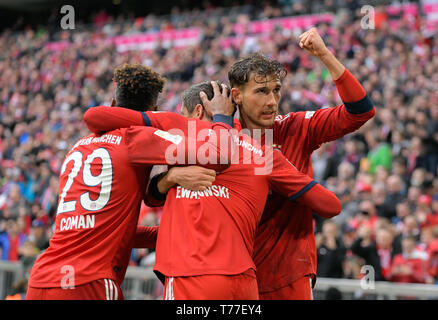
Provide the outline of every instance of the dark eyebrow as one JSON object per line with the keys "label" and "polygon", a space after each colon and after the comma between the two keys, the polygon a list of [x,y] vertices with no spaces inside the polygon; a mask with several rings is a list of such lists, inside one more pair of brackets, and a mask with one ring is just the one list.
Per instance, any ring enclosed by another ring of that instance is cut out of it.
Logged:
{"label": "dark eyebrow", "polygon": [[266,86],[259,86],[261,87],[257,87],[253,90],[257,91],[261,90],[265,91],[269,88]]}

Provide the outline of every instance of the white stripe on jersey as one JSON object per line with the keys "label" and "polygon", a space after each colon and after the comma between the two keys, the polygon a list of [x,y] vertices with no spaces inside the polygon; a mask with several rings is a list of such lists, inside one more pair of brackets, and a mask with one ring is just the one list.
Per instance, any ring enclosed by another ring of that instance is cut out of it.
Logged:
{"label": "white stripe on jersey", "polygon": [[172,277],[168,277],[167,280],[166,294],[164,299],[167,300],[174,300],[173,287],[173,282],[174,278]]}
{"label": "white stripe on jersey", "polygon": [[109,299],[109,300],[113,300],[113,285],[111,280],[109,278],[108,280],[110,290]]}
{"label": "white stripe on jersey", "polygon": [[310,281],[309,285],[310,283],[310,290],[311,296],[311,300],[314,300],[313,292],[312,285],[312,278],[313,277],[309,276]]}
{"label": "white stripe on jersey", "polygon": [[174,279],[172,276],[170,279],[170,300],[174,300],[174,296],[173,283]]}
{"label": "white stripe on jersey", "polygon": [[115,295],[114,300],[118,300],[118,288],[115,282],[113,281],[114,288],[115,292]]}
{"label": "white stripe on jersey", "polygon": [[104,279],[105,285],[106,296],[106,300],[109,300],[108,287],[108,283],[107,279]]}

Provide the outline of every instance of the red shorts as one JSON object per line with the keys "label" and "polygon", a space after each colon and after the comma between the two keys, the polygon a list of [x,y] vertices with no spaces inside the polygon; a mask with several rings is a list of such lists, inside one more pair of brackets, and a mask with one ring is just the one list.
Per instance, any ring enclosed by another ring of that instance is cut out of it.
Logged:
{"label": "red shorts", "polygon": [[100,279],[70,288],[62,288],[58,287],[52,288],[45,288],[29,287],[26,296],[26,300],[123,300],[123,294],[120,288],[116,282],[110,279]]}
{"label": "red shorts", "polygon": [[305,276],[295,281],[291,284],[274,291],[262,293],[260,293],[260,300],[313,300],[312,285],[312,280],[311,276]]}
{"label": "red shorts", "polygon": [[164,289],[164,300],[259,300],[257,281],[255,277],[246,273],[235,275],[206,275],[183,277],[166,277]]}

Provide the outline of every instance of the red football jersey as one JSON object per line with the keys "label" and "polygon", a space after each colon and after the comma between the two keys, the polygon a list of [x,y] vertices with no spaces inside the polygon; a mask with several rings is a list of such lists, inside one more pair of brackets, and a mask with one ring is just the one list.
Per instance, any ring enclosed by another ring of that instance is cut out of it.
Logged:
{"label": "red football jersey", "polygon": [[[257,268],[257,276],[260,293],[269,292],[283,287],[305,275],[316,275],[316,248],[314,234],[312,209],[300,203],[290,201],[282,195],[273,191],[269,196],[257,231],[253,258]],[[285,157],[300,171],[313,178],[313,172],[311,158],[312,152],[320,147],[322,143],[338,139],[348,133],[356,130],[374,115],[374,109],[361,114],[353,114],[348,112],[343,104],[337,107],[321,109],[317,111],[299,112],[277,117],[273,126],[274,146],[280,149]]]}
{"label": "red football jersey", "polygon": [[[191,191],[179,186],[174,187],[168,191],[159,228],[156,249],[156,262],[154,270],[166,276],[190,276],[212,274],[239,274],[251,269],[256,270],[252,257],[255,231],[265,204],[266,198],[270,189],[274,190],[291,199],[295,199],[317,184],[308,176],[301,173],[283,157],[279,151],[274,150],[271,158],[262,164],[257,160],[259,155],[266,156],[265,150],[257,145],[248,137],[239,136],[238,150],[239,161],[232,164],[229,168],[217,175],[213,185],[205,191]],[[255,162],[244,164],[244,149],[253,152]],[[265,174],[255,174],[255,168],[266,168]],[[271,160],[272,167],[267,164]]]}
{"label": "red football jersey", "polygon": [[[190,151],[195,151],[204,144],[200,140],[193,146],[194,150],[189,147],[184,136],[173,135],[167,132],[147,127],[132,127],[111,131],[101,136],[93,134],[78,141],[68,153],[61,170],[59,204],[55,224],[55,230],[48,249],[38,258],[32,269],[29,286],[34,287],[58,287],[78,285],[102,278],[112,279],[121,284],[124,278],[135,236],[141,202],[143,198],[151,167],[157,164],[169,164],[166,152],[170,149],[175,150],[174,146],[184,144]],[[213,124],[213,131],[231,128],[222,123]],[[221,166],[204,164],[215,169]],[[210,142],[207,136],[203,142]]]}

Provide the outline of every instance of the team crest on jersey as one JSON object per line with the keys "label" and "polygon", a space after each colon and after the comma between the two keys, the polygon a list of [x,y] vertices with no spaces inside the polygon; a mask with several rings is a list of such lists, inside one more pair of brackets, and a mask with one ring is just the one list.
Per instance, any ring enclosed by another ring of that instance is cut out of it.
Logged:
{"label": "team crest on jersey", "polygon": [[169,133],[170,132],[159,130],[157,130],[153,133],[156,135],[160,137],[177,145],[182,141],[182,137],[178,135],[174,135]]}
{"label": "team crest on jersey", "polygon": [[290,117],[290,113],[286,114],[288,115],[278,115],[275,117],[275,121],[277,121],[281,122]]}
{"label": "team crest on jersey", "polygon": [[314,116],[315,111],[307,111],[305,115],[305,119],[309,119]]}

